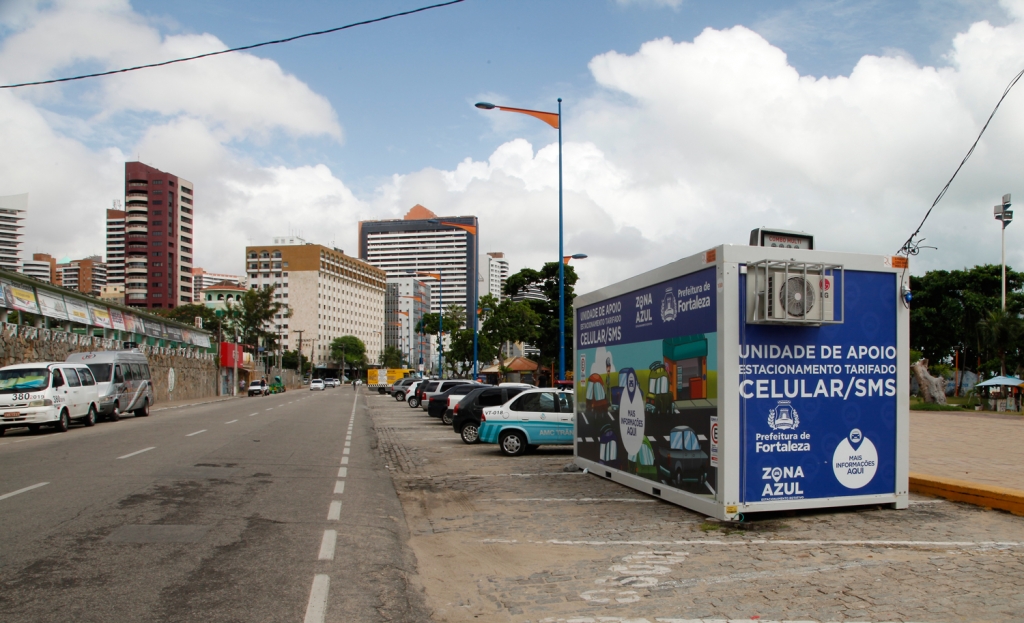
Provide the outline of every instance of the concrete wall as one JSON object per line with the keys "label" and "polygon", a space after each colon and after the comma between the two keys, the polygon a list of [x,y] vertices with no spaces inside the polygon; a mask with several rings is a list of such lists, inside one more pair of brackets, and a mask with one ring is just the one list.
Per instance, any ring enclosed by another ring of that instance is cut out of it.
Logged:
{"label": "concrete wall", "polygon": [[[212,356],[164,348],[142,347],[149,361],[156,403],[217,396],[217,362]],[[0,366],[24,363],[51,361],[63,361],[72,353],[114,349],[120,342],[22,325],[5,324],[0,327]],[[169,382],[173,368],[174,384],[172,389]]]}

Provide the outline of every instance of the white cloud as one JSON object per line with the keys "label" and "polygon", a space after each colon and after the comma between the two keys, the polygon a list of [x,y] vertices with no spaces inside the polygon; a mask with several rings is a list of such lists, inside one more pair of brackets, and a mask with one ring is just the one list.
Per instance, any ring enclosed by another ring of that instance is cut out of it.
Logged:
{"label": "white cloud", "polygon": [[667,7],[677,8],[683,4],[683,0],[615,0],[620,5],[626,6],[633,5],[648,5],[658,7],[666,6]]}

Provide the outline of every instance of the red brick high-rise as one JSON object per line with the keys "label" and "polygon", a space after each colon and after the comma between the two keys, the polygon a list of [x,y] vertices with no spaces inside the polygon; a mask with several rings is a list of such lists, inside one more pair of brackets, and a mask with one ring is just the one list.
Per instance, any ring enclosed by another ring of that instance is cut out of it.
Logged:
{"label": "red brick high-rise", "polygon": [[194,190],[191,182],[139,162],[127,162],[125,172],[125,304],[147,309],[172,308],[193,302],[193,267]]}

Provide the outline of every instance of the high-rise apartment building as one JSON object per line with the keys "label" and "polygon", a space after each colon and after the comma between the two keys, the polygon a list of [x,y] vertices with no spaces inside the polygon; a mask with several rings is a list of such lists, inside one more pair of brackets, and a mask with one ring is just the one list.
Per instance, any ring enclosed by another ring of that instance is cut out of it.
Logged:
{"label": "high-rise apartment building", "polygon": [[201,292],[205,289],[221,283],[226,283],[238,286],[245,286],[245,277],[235,275],[215,273],[208,272],[199,267],[195,267],[192,272],[194,293],[193,301],[199,304],[203,299]]}
{"label": "high-rise apartment building", "polygon": [[106,283],[106,266],[99,255],[57,265],[61,275],[60,282],[63,287],[94,296],[99,297]]}
{"label": "high-rise apartment building", "polygon": [[125,169],[125,292],[127,305],[144,308],[171,308],[194,302],[192,275],[194,232],[194,190],[191,182],[139,162],[126,162]]}
{"label": "high-rise apartment building", "polygon": [[0,269],[17,272],[21,269],[22,260],[21,256],[22,232],[24,215],[28,207],[28,193],[16,195],[0,196]]}
{"label": "high-rise apartment building", "polygon": [[32,260],[25,260],[22,264],[22,272],[27,275],[54,285],[60,285],[60,278],[57,269],[57,260],[48,254],[40,253],[35,253]]}
{"label": "high-rise apartment building", "polygon": [[420,278],[405,277],[401,278],[388,278],[387,283],[387,293],[385,305],[386,319],[385,344],[397,348],[402,354],[403,359],[413,368],[421,370],[430,370],[434,361],[432,354],[431,337],[416,332],[416,328],[431,307],[431,293],[429,284]]}
{"label": "high-rise apartment building", "polygon": [[509,264],[503,252],[488,252],[481,260],[480,280],[481,286],[480,295],[491,294],[500,302],[505,298],[503,294],[503,287],[509,275]]}
{"label": "high-rise apartment building", "polygon": [[274,299],[292,309],[291,319],[281,313],[267,330],[280,334],[283,348],[296,351],[301,330],[302,352],[314,365],[337,368],[330,355],[330,346],[334,339],[346,335],[353,335],[365,342],[367,362],[379,362],[384,340],[386,276],[384,271],[345,254],[342,250],[309,243],[298,245],[266,245],[246,247],[246,265],[249,288],[259,288],[274,285]]}
{"label": "high-rise apartment building", "polygon": [[[442,306],[457,305],[466,311],[468,326],[472,326],[476,313],[474,299],[477,282],[478,256],[477,242],[478,222],[476,216],[439,217],[421,205],[415,205],[403,219],[359,222],[359,256],[365,261],[386,271],[389,278],[416,276],[431,283],[431,312],[438,313]],[[439,274],[441,283],[425,273]]]}
{"label": "high-rise apartment building", "polygon": [[[119,209],[107,209],[106,214],[106,249],[107,281],[110,286],[123,286],[125,282],[125,228],[126,212]],[[121,203],[115,200],[115,206]]]}

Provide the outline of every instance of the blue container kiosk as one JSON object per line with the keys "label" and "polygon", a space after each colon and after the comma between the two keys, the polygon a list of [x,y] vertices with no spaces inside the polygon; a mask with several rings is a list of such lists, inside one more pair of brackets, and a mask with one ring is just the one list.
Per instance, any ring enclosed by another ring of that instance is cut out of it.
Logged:
{"label": "blue container kiosk", "polygon": [[[596,475],[725,521],[756,512],[876,504],[908,507],[909,375],[909,308],[904,302],[900,276],[906,258],[817,251],[812,239],[785,246],[719,246],[574,299],[576,422],[575,463]],[[587,408],[587,393],[596,382],[604,385],[602,395],[613,403],[602,409]],[[769,236],[758,234],[757,244],[769,245]]]}

